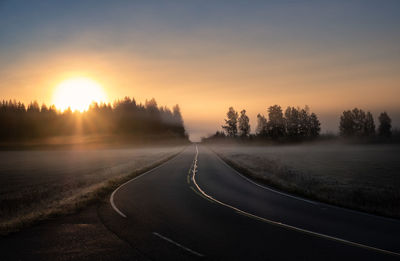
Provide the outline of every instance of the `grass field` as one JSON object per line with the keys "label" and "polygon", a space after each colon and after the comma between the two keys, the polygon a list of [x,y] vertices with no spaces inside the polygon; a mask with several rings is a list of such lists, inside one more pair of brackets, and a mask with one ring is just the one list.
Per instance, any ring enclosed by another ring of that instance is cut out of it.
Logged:
{"label": "grass field", "polygon": [[297,194],[341,206],[392,217],[400,218],[400,145],[361,145],[317,144],[312,145],[280,146],[253,146],[233,145],[211,146],[223,159],[243,173],[263,183]]}
{"label": "grass field", "polygon": [[183,147],[153,147],[129,149],[84,149],[52,150],[0,151],[0,234],[4,234],[49,216],[73,211],[94,200],[123,181],[165,160],[180,151]]}

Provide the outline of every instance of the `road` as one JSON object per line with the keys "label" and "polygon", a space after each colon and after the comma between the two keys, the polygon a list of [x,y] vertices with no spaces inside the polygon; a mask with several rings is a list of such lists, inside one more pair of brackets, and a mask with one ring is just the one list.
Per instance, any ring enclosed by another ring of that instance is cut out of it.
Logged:
{"label": "road", "polygon": [[104,225],[121,239],[129,243],[145,259],[157,260],[202,259],[219,260],[223,259],[270,260],[294,259],[299,260],[337,260],[341,259],[370,260],[400,260],[400,221],[361,213],[298,198],[263,187],[245,178],[228,166],[206,147],[193,145],[189,147],[175,158],[155,169],[119,187],[111,196],[110,203],[99,210],[99,215]]}

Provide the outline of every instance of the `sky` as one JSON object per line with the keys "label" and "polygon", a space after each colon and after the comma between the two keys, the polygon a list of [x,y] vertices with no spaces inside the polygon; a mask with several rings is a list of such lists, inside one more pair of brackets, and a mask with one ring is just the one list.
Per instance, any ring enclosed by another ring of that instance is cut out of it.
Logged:
{"label": "sky", "polygon": [[357,107],[373,112],[376,122],[379,112],[387,111],[392,118],[395,127],[400,127],[400,1],[347,1],[209,1],[205,0],[159,1],[39,1],[0,0],[0,99],[15,99],[28,103],[33,100],[43,103],[50,104],[57,85],[67,79],[75,77],[87,77],[96,81],[103,87],[109,101],[129,95],[142,103],[147,99],[155,98],[159,105],[172,106],[179,103],[191,139],[195,140],[221,129],[228,108],[232,106],[239,111],[246,108],[254,131],[257,113],[267,114],[266,108],[277,103],[283,107],[308,105],[320,118],[324,132],[337,132],[340,114],[345,110]]}

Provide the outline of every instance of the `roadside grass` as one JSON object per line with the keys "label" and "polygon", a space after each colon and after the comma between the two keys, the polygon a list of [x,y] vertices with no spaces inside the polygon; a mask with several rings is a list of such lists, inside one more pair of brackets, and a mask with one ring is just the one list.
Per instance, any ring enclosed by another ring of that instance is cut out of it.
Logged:
{"label": "roadside grass", "polygon": [[[325,156],[322,150],[313,151],[312,146],[302,149],[300,145],[294,151],[292,147],[277,147],[261,148],[238,146],[219,147],[210,147],[222,160],[242,174],[262,184],[303,197],[351,209],[393,218],[400,218],[400,189],[399,165],[395,160],[396,156],[391,160],[382,160],[377,156],[374,163],[369,157],[369,162],[365,159],[352,162],[344,160],[332,159],[328,152]],[[335,153],[342,154],[340,159],[350,157],[353,152],[349,153],[344,149],[337,147]],[[333,164],[337,164],[342,163],[339,169]],[[285,161],[285,154],[290,159]],[[382,153],[381,149],[375,153]],[[303,155],[312,153],[307,157]],[[341,168],[343,173],[338,173]],[[385,153],[392,153],[392,150]]]}
{"label": "roadside grass", "polygon": [[[184,150],[182,148],[178,149],[175,148],[172,153],[152,163],[136,169],[128,173],[123,173],[118,175],[96,183],[90,184],[90,181],[83,181],[79,184],[75,184],[73,188],[68,188],[70,193],[61,193],[60,190],[64,184],[46,184],[47,189],[36,187],[29,192],[29,198],[26,193],[21,193],[19,198],[14,195],[14,199],[8,199],[3,195],[0,199],[1,212],[0,229],[0,235],[4,236],[45,220],[59,216],[75,213],[80,210],[105,199],[109,194],[119,186],[127,181],[144,173],[168,161],[176,156]],[[63,188],[64,192],[67,189]]]}

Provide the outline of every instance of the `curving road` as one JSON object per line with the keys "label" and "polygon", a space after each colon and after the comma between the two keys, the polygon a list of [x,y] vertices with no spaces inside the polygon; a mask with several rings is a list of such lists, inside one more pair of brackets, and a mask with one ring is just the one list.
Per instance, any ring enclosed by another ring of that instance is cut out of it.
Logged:
{"label": "curving road", "polygon": [[98,213],[103,223],[119,237],[127,242],[138,251],[143,259],[157,260],[174,259],[251,259],[274,260],[278,259],[325,260],[351,259],[360,260],[400,260],[400,221],[364,214],[294,197],[259,185],[247,179],[225,164],[212,152],[202,146],[190,146],[175,158],[155,169],[119,187],[111,196],[110,203],[100,208]]}

